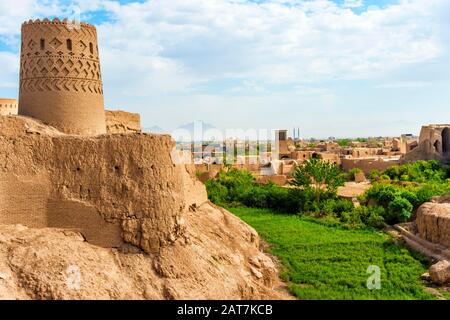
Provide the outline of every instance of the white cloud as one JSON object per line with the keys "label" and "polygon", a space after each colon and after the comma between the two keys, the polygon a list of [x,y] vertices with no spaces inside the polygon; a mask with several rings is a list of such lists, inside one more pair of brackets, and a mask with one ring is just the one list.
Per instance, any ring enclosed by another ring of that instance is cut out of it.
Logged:
{"label": "white cloud", "polygon": [[[327,87],[330,82],[372,81],[382,83],[380,89],[395,86],[399,88],[423,82],[419,79],[404,80],[392,78],[396,71],[410,68],[414,70],[421,64],[441,64],[448,67],[448,16],[450,9],[449,0],[400,0],[398,4],[364,11],[358,14],[348,9],[364,5],[364,1],[346,0],[343,6],[327,0],[271,0],[259,4],[242,0],[156,0],[120,5],[117,1],[101,0],[81,0],[82,17],[88,17],[96,10],[105,10],[113,19],[98,25],[106,99],[110,104],[125,103],[132,109],[145,108],[143,120],[148,124],[158,123],[163,126],[168,116],[175,121],[192,116],[209,115],[208,121],[217,116],[219,108],[230,108],[236,114],[254,114],[262,105],[270,115],[269,104],[285,105],[292,110],[312,105],[319,111],[321,105],[338,105],[340,98],[336,92]],[[17,0],[13,2],[0,1],[0,37],[6,37],[12,43],[18,40],[21,22],[30,18],[64,14],[66,6],[57,0]],[[18,68],[9,70],[7,78],[2,78],[0,84],[13,83]],[[279,113],[268,119],[281,125],[283,114]],[[2,54],[0,60],[12,63],[10,55]],[[174,114],[175,105],[187,112]],[[217,121],[229,122],[234,121],[225,116]]]}
{"label": "white cloud", "polygon": [[330,1],[292,1],[293,5],[289,7],[276,1],[260,4],[220,0],[154,0],[144,3],[111,8],[117,20],[113,23],[99,28],[105,51],[118,50],[126,57],[130,52],[135,56],[150,57],[170,61],[192,77],[189,83],[227,78],[243,79],[269,84],[274,83],[297,84],[335,79],[371,79],[390,72],[403,65],[431,60],[441,55],[442,44],[436,36],[437,25],[433,22],[432,10],[443,1],[426,2],[421,0],[407,1],[381,9],[368,11],[360,15],[340,7]]}
{"label": "white cloud", "polygon": [[364,5],[363,0],[345,0],[344,3],[344,7],[351,8],[358,8],[363,6]]}
{"label": "white cloud", "polygon": [[[139,81],[144,82],[153,77],[162,78],[175,76],[175,82],[167,81],[167,90],[178,89],[186,90],[191,85],[224,78],[233,78],[267,84],[275,83],[298,84],[335,79],[369,79],[378,77],[406,64],[421,62],[439,57],[444,43],[437,36],[439,25],[433,21],[433,14],[446,0],[404,0],[400,4],[365,12],[359,15],[328,0],[305,1],[293,0],[273,0],[260,4],[242,1],[212,0],[157,0],[121,5],[114,0],[79,1],[84,16],[91,11],[102,9],[113,15],[114,20],[99,26],[99,31],[102,54],[106,57],[103,64],[104,74],[113,77],[118,70],[128,70],[138,76],[145,76]],[[63,13],[66,7],[56,0],[17,0],[13,6],[1,1],[2,21],[0,28],[0,36],[17,35],[20,29],[20,22],[30,17],[59,14]],[[362,6],[362,1],[346,0],[344,6]],[[136,84],[131,80],[129,91]],[[156,92],[162,88],[157,85]]]}

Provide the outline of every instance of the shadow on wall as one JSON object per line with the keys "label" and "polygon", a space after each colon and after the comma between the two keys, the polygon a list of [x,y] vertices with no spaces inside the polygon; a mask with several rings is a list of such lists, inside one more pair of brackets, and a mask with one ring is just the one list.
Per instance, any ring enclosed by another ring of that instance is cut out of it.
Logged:
{"label": "shadow on wall", "polygon": [[50,180],[46,175],[25,176],[17,177],[13,175],[4,174],[0,176],[0,224],[22,224],[34,228],[62,228],[79,232],[84,236],[89,243],[104,247],[120,247],[123,243],[121,233],[121,226],[117,223],[109,223],[105,221],[93,206],[90,206],[80,201],[72,200],[62,200],[52,198]]}
{"label": "shadow on wall", "polygon": [[445,128],[442,132],[442,150],[443,154],[447,155],[450,151],[450,130],[449,128]]}

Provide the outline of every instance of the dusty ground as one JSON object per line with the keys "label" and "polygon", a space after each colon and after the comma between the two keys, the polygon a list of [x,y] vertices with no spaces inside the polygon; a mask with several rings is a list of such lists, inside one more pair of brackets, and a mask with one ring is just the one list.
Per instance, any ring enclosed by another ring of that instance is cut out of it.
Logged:
{"label": "dusty ground", "polygon": [[371,186],[370,182],[364,182],[360,183],[352,182],[346,182],[345,185],[338,188],[338,194],[340,197],[349,198],[355,198],[361,195],[371,187]]}
{"label": "dusty ground", "polygon": [[191,212],[187,217],[188,232],[184,238],[165,248],[158,254],[150,255],[130,246],[119,249],[103,248],[89,244],[79,233],[58,229],[32,229],[19,225],[0,225],[0,299],[289,299],[290,297],[283,289],[283,284],[277,279],[277,270],[273,261],[258,250],[259,238],[255,231],[227,211],[206,203],[195,212]]}

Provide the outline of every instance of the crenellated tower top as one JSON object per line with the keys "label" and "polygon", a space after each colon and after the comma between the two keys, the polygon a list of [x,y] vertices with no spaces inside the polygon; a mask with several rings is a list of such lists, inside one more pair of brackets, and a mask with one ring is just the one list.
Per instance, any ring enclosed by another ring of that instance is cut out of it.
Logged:
{"label": "crenellated tower top", "polygon": [[67,133],[90,134],[104,133],[106,129],[103,111],[103,93],[96,27],[86,23],[56,18],[52,20],[46,19],[30,20],[22,23],[19,114],[35,117],[54,126]]}

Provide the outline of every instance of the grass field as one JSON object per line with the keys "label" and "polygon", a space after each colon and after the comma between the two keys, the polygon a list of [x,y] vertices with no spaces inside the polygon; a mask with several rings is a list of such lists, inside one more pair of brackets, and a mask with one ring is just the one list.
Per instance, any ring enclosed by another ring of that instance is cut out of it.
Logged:
{"label": "grass field", "polygon": [[[256,229],[262,238],[270,244],[270,253],[278,257],[284,267],[281,277],[289,283],[291,292],[300,299],[433,299],[433,296],[425,292],[419,276],[426,271],[431,261],[394,244],[389,235],[382,232],[367,230],[350,230],[334,226],[327,226],[320,222],[291,215],[272,214],[269,210],[245,208],[230,208],[231,211]],[[367,270],[370,265],[378,266],[381,271],[381,289],[368,290],[367,285],[367,280],[370,275]]]}

